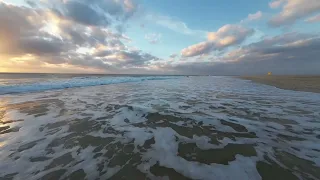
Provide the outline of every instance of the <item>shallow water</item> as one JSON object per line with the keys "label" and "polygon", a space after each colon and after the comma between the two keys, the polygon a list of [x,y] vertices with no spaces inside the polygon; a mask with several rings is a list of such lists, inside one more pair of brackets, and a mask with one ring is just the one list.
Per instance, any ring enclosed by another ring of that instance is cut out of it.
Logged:
{"label": "shallow water", "polygon": [[32,93],[0,96],[0,179],[158,179],[320,179],[320,94],[290,91],[229,77],[179,77],[171,79],[145,81]]}

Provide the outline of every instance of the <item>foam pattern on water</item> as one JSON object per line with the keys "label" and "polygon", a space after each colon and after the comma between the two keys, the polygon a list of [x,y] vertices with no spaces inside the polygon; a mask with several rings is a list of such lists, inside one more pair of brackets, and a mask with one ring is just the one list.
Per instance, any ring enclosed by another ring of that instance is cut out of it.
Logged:
{"label": "foam pattern on water", "polygon": [[157,81],[148,81],[52,91],[29,94],[0,96],[0,119],[2,124],[0,128],[0,178],[15,179],[109,179],[197,179],[284,179],[320,179],[320,94],[290,91],[234,78],[224,77],[192,77]]}

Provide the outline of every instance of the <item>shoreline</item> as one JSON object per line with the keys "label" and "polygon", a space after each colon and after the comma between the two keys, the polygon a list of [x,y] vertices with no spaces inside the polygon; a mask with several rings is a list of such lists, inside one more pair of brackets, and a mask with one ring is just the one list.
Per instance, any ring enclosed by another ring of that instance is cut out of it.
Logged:
{"label": "shoreline", "polygon": [[266,76],[240,76],[239,78],[247,80],[251,80],[252,82],[269,85],[282,89],[307,92],[320,93],[320,77],[319,75],[309,76],[286,76],[274,75],[270,76],[264,75]]}

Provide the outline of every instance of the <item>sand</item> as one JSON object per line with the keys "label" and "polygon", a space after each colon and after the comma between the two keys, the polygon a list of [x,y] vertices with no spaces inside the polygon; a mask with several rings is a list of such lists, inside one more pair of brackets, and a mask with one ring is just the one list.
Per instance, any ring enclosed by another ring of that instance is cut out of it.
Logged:
{"label": "sand", "polygon": [[251,80],[254,82],[265,84],[277,87],[278,88],[290,90],[301,91],[320,93],[320,76],[277,76],[274,75],[270,76],[244,76],[240,78]]}

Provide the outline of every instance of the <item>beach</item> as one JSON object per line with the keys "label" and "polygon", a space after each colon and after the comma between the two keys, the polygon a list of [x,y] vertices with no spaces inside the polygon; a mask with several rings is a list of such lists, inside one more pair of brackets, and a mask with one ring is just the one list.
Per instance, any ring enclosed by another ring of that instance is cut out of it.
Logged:
{"label": "beach", "polygon": [[320,93],[320,76],[284,76],[286,75],[279,76],[273,75],[269,76],[265,75],[266,76],[244,76],[239,78],[250,80],[254,82],[265,84],[277,87],[283,89],[293,90],[298,91],[304,91],[311,92]]}
{"label": "beach", "polygon": [[0,152],[0,179],[160,179],[184,180],[189,179],[258,179],[320,179],[320,95],[316,93],[285,90],[233,77],[195,76],[186,77],[182,76],[148,76],[134,77],[100,76],[98,77],[75,77],[25,80],[25,83],[15,84],[18,80],[1,80],[7,84],[0,86]]}
{"label": "beach", "polygon": [[276,0],[254,1],[231,0],[227,1],[203,0],[46,0],[0,0],[0,180],[320,180],[320,0]]}

